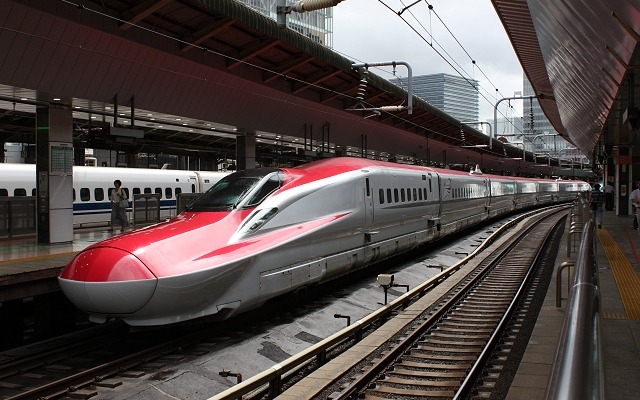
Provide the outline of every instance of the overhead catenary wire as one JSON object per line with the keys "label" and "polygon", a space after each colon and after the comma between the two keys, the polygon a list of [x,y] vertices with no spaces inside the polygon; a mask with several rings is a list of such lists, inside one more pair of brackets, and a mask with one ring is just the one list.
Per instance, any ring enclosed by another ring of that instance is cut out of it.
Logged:
{"label": "overhead catenary wire", "polygon": [[[437,55],[451,67],[457,74],[468,82],[479,94],[485,101],[493,106],[494,103],[478,88],[480,88],[488,94],[489,92],[480,85],[473,84],[469,79],[474,79],[464,69],[434,37],[424,26],[409,8],[417,3],[415,2],[408,6],[405,5],[404,1],[400,1],[405,7],[399,12],[397,12],[383,0],[378,0],[385,8],[392,12],[398,17],[423,41],[429,45]],[[455,36],[453,33],[435,11],[433,6],[424,0],[428,7],[431,15],[432,11],[434,14],[452,36],[472,62],[472,65],[477,66],[481,73],[485,76],[492,86],[496,89],[496,93],[502,95],[474,59]],[[409,13],[420,27],[424,30],[431,40],[427,40],[407,19],[401,15],[406,11]],[[514,130],[523,133],[521,129],[514,125],[510,119],[509,121],[503,113],[499,111],[500,115],[513,126]],[[441,51],[434,46],[434,42],[441,50]]]}

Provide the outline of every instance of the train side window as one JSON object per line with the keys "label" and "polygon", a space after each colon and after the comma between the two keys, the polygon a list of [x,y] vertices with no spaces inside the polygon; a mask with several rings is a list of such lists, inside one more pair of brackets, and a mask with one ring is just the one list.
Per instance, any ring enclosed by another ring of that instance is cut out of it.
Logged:
{"label": "train side window", "polygon": [[162,196],[162,189],[158,187],[157,186],[154,190],[155,195],[156,194],[159,194],[161,198]]}
{"label": "train side window", "polygon": [[424,200],[427,200],[428,196],[427,198],[427,189],[425,188],[423,188],[423,194]]}
{"label": "train side window", "polygon": [[36,196],[36,188],[33,188],[31,194],[31,196]]}
{"label": "train side window", "polygon": [[104,199],[104,190],[101,188],[98,188],[94,189],[94,197],[95,201],[103,201]]}
{"label": "train side window", "polygon": [[369,178],[364,179],[366,180],[366,196],[369,197],[371,196],[370,189],[370,185]]}
{"label": "train side window", "polygon": [[173,192],[171,188],[165,188],[165,198],[169,199],[173,198]]}
{"label": "train side window", "polygon": [[419,188],[417,191],[420,202],[421,201],[423,200],[422,192],[423,193],[421,189]]}
{"label": "train side window", "polygon": [[87,202],[85,201],[90,201],[90,189],[88,188],[81,188],[80,191],[80,201]]}
{"label": "train side window", "polygon": [[399,202],[399,192],[397,188],[395,189],[394,190],[394,202],[397,203]]}
{"label": "train side window", "polygon": [[417,201],[418,199],[417,192],[416,188],[414,188],[412,189],[413,193],[413,197],[414,201]]}
{"label": "train side window", "polygon": [[149,187],[147,187],[143,189],[144,194],[151,194],[152,192],[151,188]]}
{"label": "train side window", "polygon": [[404,202],[405,202],[405,190],[406,189],[402,188],[400,190],[401,201]]}
{"label": "train side window", "polygon": [[[126,188],[122,187],[121,190],[125,195],[127,199],[131,199],[130,197],[128,188]],[[134,192],[135,194],[135,190],[134,188]],[[139,190],[138,191],[139,193]]]}
{"label": "train side window", "polygon": [[392,193],[391,189],[387,189],[387,201],[388,203],[392,203]]}
{"label": "train side window", "polygon": [[75,202],[76,200],[76,191],[74,188],[72,191],[72,201]]}
{"label": "train side window", "polygon": [[379,202],[380,204],[384,204],[384,189],[379,189]]}
{"label": "train side window", "polygon": [[8,190],[4,188],[0,188],[0,197],[8,197]]}
{"label": "train side window", "polygon": [[26,196],[26,189],[22,188],[18,188],[14,189],[14,196]]}
{"label": "train side window", "polygon": [[133,189],[133,195],[136,195],[141,193],[141,192],[140,188],[136,188],[138,187],[134,188]]}
{"label": "train side window", "polygon": [[181,188],[177,187],[175,190],[175,194],[177,198],[180,193],[181,195]]}

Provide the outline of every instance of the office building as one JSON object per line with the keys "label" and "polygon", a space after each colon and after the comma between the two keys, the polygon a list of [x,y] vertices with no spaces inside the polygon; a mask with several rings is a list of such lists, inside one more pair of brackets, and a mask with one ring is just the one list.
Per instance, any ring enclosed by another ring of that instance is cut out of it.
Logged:
{"label": "office building", "polygon": [[[423,99],[432,105],[462,122],[478,121],[479,115],[479,106],[478,81],[444,73],[436,74],[413,76],[412,83],[412,87],[414,95]],[[406,90],[408,86],[406,78],[400,79],[391,79],[390,81]]]}
{"label": "office building", "polygon": [[[288,28],[295,30],[311,39],[328,47],[332,48],[333,44],[333,10],[331,6],[327,8],[305,13],[299,13],[293,12],[287,15],[287,24]],[[277,21],[277,0],[236,0],[244,4],[262,14]],[[292,0],[287,0],[286,5],[292,5],[296,2]]]}

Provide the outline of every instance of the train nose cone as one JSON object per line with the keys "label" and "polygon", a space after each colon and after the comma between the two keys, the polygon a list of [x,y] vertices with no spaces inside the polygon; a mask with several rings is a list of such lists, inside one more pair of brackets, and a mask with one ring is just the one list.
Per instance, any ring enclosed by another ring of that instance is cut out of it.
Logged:
{"label": "train nose cone", "polygon": [[145,265],[131,253],[120,249],[109,247],[95,247],[84,251],[76,256],[63,270],[58,278],[59,284],[63,292],[74,305],[85,312],[99,314],[129,314],[138,311],[151,299],[157,284],[157,279]]}

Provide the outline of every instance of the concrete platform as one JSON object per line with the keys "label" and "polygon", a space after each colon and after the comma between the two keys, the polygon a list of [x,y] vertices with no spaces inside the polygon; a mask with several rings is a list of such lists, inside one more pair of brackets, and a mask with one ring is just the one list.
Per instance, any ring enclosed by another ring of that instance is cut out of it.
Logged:
{"label": "concrete platform", "polygon": [[[640,304],[635,297],[640,296],[640,282],[638,278],[640,270],[640,237],[637,230],[632,230],[632,216],[616,216],[614,211],[605,211],[602,229],[596,229],[596,251],[601,299],[602,342],[605,374],[605,391],[607,399],[627,399],[638,398],[640,391],[640,311]],[[556,264],[556,269],[542,309],[515,378],[508,394],[507,400],[545,400],[546,390],[552,368],[567,303],[567,274],[563,272],[562,287],[562,304],[560,308],[556,308],[556,281],[557,267],[565,261],[575,261],[576,253],[567,256],[566,246],[568,230],[567,228]]]}

